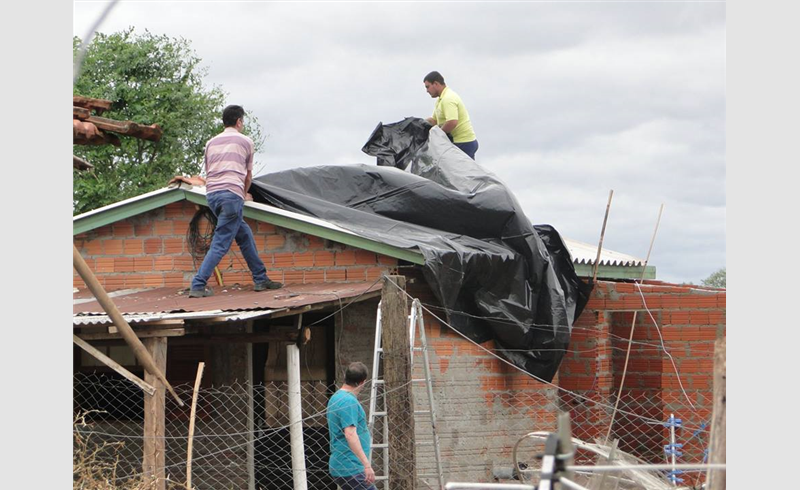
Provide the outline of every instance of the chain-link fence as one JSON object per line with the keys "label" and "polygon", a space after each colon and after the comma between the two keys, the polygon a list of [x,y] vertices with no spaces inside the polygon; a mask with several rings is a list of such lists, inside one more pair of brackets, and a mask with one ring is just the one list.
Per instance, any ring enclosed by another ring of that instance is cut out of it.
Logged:
{"label": "chain-link fence", "polygon": [[[438,468],[441,464],[443,481],[514,481],[520,478],[514,462],[514,446],[518,468],[537,468],[536,454],[543,450],[543,438],[522,438],[530,432],[554,432],[559,411],[570,411],[572,436],[588,444],[605,443],[616,446],[617,459],[647,463],[667,463],[672,461],[670,450],[675,450],[677,463],[704,463],[709,421],[702,418],[697,406],[710,406],[711,400],[695,392],[693,402],[664,404],[661,393],[624,395],[617,407],[611,432],[607,431],[615,405],[614,397],[566,392],[551,385],[540,384],[529,389],[477,391],[478,381],[453,381],[434,374],[432,382],[440,459],[438,465],[426,383],[411,383],[414,403],[415,458],[410,461],[387,461],[381,444],[400,434],[408,436],[411,427],[387,427],[385,417],[374,418],[372,466],[380,478],[390,463],[401,472],[416,471],[420,488],[439,488]],[[249,488],[252,481],[257,489],[293,489],[293,480],[287,387],[286,382],[257,385],[235,384],[223,387],[201,388],[198,394],[192,457],[192,485],[198,489]],[[114,466],[118,485],[142,477],[144,397],[142,390],[128,381],[95,374],[76,374],[74,378],[74,413],[85,414],[83,423],[75,424],[75,433],[87,446],[97,449],[97,459]],[[302,382],[301,390],[306,477],[310,489],[336,489],[328,471],[330,449],[325,406],[336,388],[320,382]],[[190,405],[180,407],[167,395],[165,411],[165,472],[170,482],[186,482]],[[576,452],[576,465],[589,465],[604,461],[599,452],[583,449]],[[671,476],[686,486],[702,481],[702,473],[675,473]],[[193,387],[186,385],[173,387],[182,400],[191,400]],[[357,396],[365,411],[369,412],[369,386]],[[377,408],[382,407],[383,388],[377,390]],[[378,480],[377,488],[388,489],[386,481]],[[669,427],[671,414],[681,422]],[[653,473],[664,481],[668,472]]]}

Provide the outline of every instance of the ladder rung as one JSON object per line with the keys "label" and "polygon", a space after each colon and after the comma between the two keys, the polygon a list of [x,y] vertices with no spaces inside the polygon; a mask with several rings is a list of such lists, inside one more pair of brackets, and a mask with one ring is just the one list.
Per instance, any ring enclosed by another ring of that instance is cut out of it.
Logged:
{"label": "ladder rung", "polygon": [[435,443],[432,441],[417,441],[416,444],[420,446],[425,446],[432,445]]}
{"label": "ladder rung", "polygon": [[382,443],[380,444],[372,444],[372,448],[379,448],[377,449],[384,448],[388,448],[388,444],[386,443]]}
{"label": "ladder rung", "polygon": [[374,413],[373,411],[373,416],[386,416],[387,412],[385,411],[375,411]]}
{"label": "ladder rung", "polygon": [[381,481],[388,480],[388,476],[376,476],[375,479],[377,481]]}
{"label": "ladder rung", "polygon": [[429,410],[415,410],[414,413],[415,415],[420,414],[429,414],[432,412]]}
{"label": "ladder rung", "polygon": [[376,380],[375,379],[374,384],[384,384],[384,380]]}
{"label": "ladder rung", "polygon": [[412,379],[412,382],[426,382],[428,381],[424,378],[419,378],[415,379]]}
{"label": "ladder rung", "polygon": [[381,347],[380,346],[377,350],[377,352],[381,352],[381,353],[383,352],[383,348]]}
{"label": "ladder rung", "polygon": [[422,351],[425,349],[422,347],[413,347],[413,350],[416,351]]}

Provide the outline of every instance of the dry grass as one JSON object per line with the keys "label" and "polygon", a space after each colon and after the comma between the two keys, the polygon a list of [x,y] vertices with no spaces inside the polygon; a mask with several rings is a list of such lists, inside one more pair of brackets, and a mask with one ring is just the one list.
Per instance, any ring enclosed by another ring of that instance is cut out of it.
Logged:
{"label": "dry grass", "polygon": [[[98,411],[89,411],[75,415],[73,423],[73,436],[74,440],[73,453],[73,489],[88,490],[155,490],[159,488],[155,481],[141,476],[134,478],[118,478],[117,469],[119,462],[119,452],[125,443],[121,442],[112,443],[106,442],[98,444],[91,441],[85,430],[90,424],[85,420],[89,414]],[[173,482],[167,482],[166,489],[186,489],[185,485],[178,484]]]}

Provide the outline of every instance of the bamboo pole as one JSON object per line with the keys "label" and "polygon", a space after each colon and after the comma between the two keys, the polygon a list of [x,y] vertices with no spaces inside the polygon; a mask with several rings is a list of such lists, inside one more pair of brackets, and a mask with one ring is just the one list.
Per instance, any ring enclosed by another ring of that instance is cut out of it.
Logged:
{"label": "bamboo pole", "polygon": [[287,351],[288,396],[289,402],[291,453],[293,476],[293,490],[307,490],[307,476],[305,462],[304,445],[302,427],[302,418],[299,349],[296,344],[287,344]]}
{"label": "bamboo pole", "polygon": [[192,466],[193,438],[195,426],[196,408],[199,388],[203,374],[205,362],[199,362],[193,393],[190,415],[187,451],[187,463],[186,467],[187,473],[187,481],[186,486],[188,490],[192,490],[191,482],[192,478],[192,474],[191,470]]}
{"label": "bamboo pole", "polygon": [[610,207],[613,195],[613,188],[610,192],[604,218],[596,257],[593,274],[593,283],[596,282],[598,267],[599,267],[600,259],[606,226],[610,210]]}
{"label": "bamboo pole", "polygon": [[[637,314],[637,311],[634,311],[633,316],[623,371],[617,396],[608,429],[605,441],[605,444],[608,444],[611,434],[615,417],[620,399],[625,380],[634,332]],[[661,204],[654,232],[653,233],[648,251],[643,267],[641,280],[643,280],[646,272],[646,268],[651,254],[659,225],[664,206],[665,205]]]}
{"label": "bamboo pole", "polygon": [[73,243],[73,265],[79,275],[117,328],[120,334],[133,351],[137,359],[149,373],[158,379],[169,391],[180,406],[184,405],[162,372],[157,367],[152,357],[117,308],[83,258]]}

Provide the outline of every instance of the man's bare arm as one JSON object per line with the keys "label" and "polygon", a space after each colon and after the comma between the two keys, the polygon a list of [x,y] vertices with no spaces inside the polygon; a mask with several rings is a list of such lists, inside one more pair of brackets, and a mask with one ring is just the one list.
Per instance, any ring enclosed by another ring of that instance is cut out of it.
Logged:
{"label": "man's bare arm", "polygon": [[367,483],[373,483],[375,480],[375,475],[370,463],[361,445],[355,426],[348,426],[343,429],[345,437],[351,450],[361,462],[365,469],[366,479]]}

